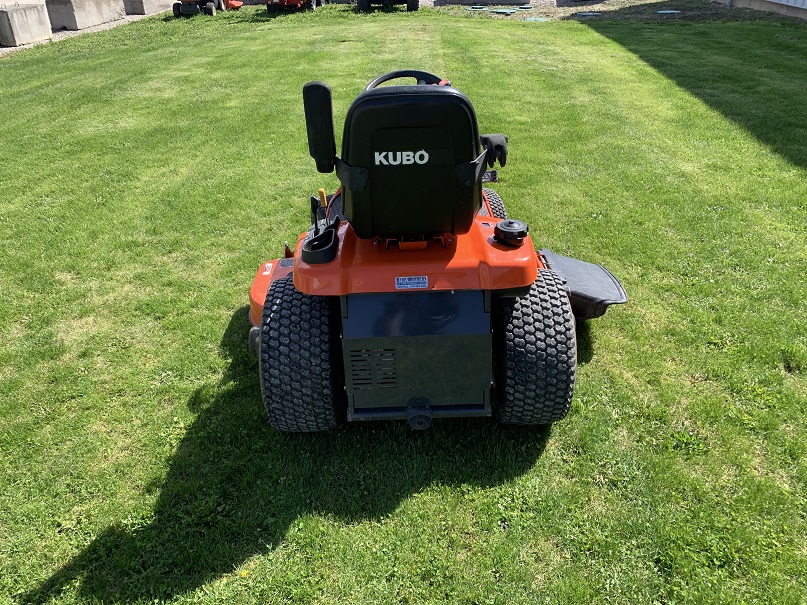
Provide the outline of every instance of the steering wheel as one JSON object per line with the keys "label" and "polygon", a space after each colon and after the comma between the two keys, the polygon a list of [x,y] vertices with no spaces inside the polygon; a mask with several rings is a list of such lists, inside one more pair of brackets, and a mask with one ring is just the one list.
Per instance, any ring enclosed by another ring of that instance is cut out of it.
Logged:
{"label": "steering wheel", "polygon": [[390,72],[376,78],[369,83],[364,90],[367,91],[375,88],[382,83],[393,79],[402,78],[415,78],[419,84],[433,84],[438,85],[442,83],[450,84],[445,80],[431,73],[417,70],[399,70]]}

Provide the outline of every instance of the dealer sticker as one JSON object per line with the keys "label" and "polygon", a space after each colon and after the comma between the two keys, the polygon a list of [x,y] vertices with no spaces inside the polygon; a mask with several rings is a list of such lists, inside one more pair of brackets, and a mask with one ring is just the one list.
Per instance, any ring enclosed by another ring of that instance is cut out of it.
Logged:
{"label": "dealer sticker", "polygon": [[395,277],[395,286],[397,290],[418,289],[424,289],[428,288],[428,276],[409,276],[405,277]]}

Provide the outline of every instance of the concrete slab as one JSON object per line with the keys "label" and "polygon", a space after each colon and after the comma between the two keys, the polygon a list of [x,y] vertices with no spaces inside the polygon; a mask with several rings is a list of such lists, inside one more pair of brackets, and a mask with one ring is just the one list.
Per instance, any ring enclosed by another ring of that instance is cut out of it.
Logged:
{"label": "concrete slab", "polygon": [[[500,6],[519,7],[517,6],[528,4],[528,0],[445,0],[445,2],[439,5],[451,5],[474,6]],[[435,2],[435,6],[437,6],[438,2]]]}
{"label": "concrete slab", "polygon": [[52,38],[51,26],[46,8],[41,4],[16,4],[12,6],[4,5],[0,8],[0,45],[13,47],[40,41]]}
{"label": "concrete slab", "polygon": [[173,0],[123,0],[126,14],[135,15],[144,15],[153,14],[172,9]]}
{"label": "concrete slab", "polygon": [[46,0],[46,5],[52,27],[56,30],[61,29],[78,30],[123,18],[125,14],[125,10],[123,0]]}
{"label": "concrete slab", "polygon": [[807,19],[807,1],[803,0],[774,0],[770,1],[764,0],[717,0],[717,1],[730,7],[745,8],[749,8],[757,10],[767,11],[803,19]]}

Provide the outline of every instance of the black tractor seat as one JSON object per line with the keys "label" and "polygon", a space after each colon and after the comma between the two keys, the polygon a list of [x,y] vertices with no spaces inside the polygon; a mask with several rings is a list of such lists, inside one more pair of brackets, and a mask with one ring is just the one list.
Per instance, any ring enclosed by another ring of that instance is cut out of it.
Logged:
{"label": "black tractor seat", "polygon": [[[322,82],[310,82],[303,87],[303,94],[310,151],[321,173],[336,172],[342,184],[342,207],[344,216],[360,239],[386,238],[416,240],[447,234],[462,235],[468,232],[482,204],[482,182],[486,164],[491,167],[497,159],[503,167],[506,160],[506,135],[486,135],[480,138],[475,111],[469,99],[446,81],[433,74],[416,70],[400,70],[375,78],[351,104],[344,123],[341,159],[336,154],[330,86]],[[377,87],[381,83],[398,78],[415,78],[417,85]]]}
{"label": "black tractor seat", "polygon": [[[348,184],[343,189],[343,211],[359,238],[387,237],[414,238],[446,233],[458,235],[467,233],[481,204],[481,179],[484,172],[485,154],[481,152],[476,116],[470,101],[463,93],[449,86],[419,85],[376,88],[363,92],[354,100],[345,119],[340,177],[347,176]],[[356,166],[366,172],[366,178],[356,182],[351,178]]]}

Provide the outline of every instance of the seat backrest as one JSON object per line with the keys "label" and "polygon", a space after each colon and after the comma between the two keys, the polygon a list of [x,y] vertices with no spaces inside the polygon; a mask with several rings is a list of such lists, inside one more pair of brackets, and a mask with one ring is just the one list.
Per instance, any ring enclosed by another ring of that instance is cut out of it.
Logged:
{"label": "seat backrest", "polygon": [[458,90],[448,86],[419,85],[379,87],[362,93],[352,103],[345,120],[341,155],[344,171],[359,169],[362,179],[343,178],[351,185],[343,187],[343,211],[359,238],[372,238],[377,236],[411,238],[426,237],[443,233],[463,234],[468,231],[481,204],[480,144],[476,116],[470,100]]}

